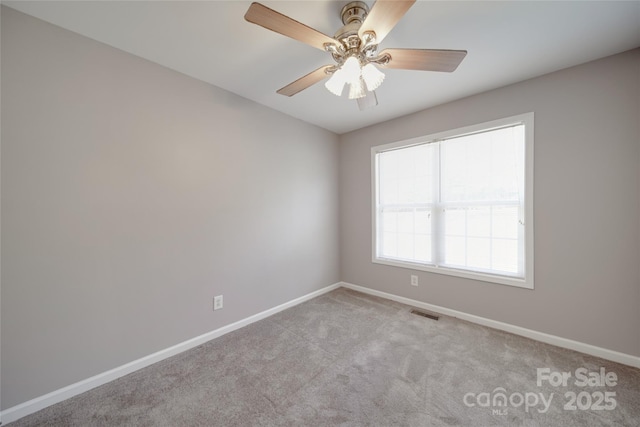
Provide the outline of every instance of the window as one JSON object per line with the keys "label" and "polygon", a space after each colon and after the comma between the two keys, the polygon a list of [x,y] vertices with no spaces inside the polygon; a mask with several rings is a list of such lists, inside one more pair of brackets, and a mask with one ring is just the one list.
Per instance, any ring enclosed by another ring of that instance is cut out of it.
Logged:
{"label": "window", "polygon": [[533,289],[533,112],[518,116],[442,133],[372,148],[373,208],[373,262],[422,270]]}

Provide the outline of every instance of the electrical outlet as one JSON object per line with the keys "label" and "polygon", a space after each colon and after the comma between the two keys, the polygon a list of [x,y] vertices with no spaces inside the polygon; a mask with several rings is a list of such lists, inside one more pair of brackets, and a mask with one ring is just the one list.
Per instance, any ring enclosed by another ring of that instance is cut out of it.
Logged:
{"label": "electrical outlet", "polygon": [[217,296],[215,296],[213,302],[213,311],[218,310],[223,308],[223,296],[221,295]]}
{"label": "electrical outlet", "polygon": [[417,287],[419,283],[418,280],[418,276],[416,275],[411,275],[411,279],[410,284]]}

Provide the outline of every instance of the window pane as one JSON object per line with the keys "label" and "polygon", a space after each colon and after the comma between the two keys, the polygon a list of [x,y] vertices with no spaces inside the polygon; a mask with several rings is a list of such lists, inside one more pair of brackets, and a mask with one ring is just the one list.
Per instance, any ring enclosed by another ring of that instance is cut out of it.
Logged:
{"label": "window pane", "polygon": [[492,266],[494,270],[501,271],[507,273],[518,273],[518,244],[517,240],[494,239],[492,243],[493,249],[492,258],[493,264]]}
{"label": "window pane", "polygon": [[444,266],[469,269],[487,272],[494,271],[501,274],[508,273],[518,274],[518,261],[519,251],[518,244],[519,210],[518,206],[484,205],[486,206],[457,207],[445,209],[443,217],[445,236],[445,256],[443,262]]}
{"label": "window pane", "polygon": [[379,203],[383,205],[392,205],[430,203],[434,201],[433,183],[435,178],[432,166],[434,162],[434,152],[437,148],[432,145],[423,144],[406,148],[379,153],[378,157]]}
{"label": "window pane", "polygon": [[519,206],[494,206],[492,212],[492,230],[493,228],[492,237],[516,239],[518,238],[519,216]]}
{"label": "window pane", "polygon": [[397,257],[403,259],[410,260],[414,259],[414,236],[409,233],[398,233],[397,241],[398,243],[398,250]]}
{"label": "window pane", "polygon": [[491,240],[488,238],[467,238],[467,261],[466,266],[488,271],[491,267]]}
{"label": "window pane", "polygon": [[444,261],[445,265],[462,267],[466,266],[466,246],[464,237],[451,236],[447,236],[445,239],[445,259]]}
{"label": "window pane", "polygon": [[467,236],[484,237],[489,237],[491,234],[491,216],[490,207],[476,207],[467,209]]}
{"label": "window pane", "polygon": [[431,262],[431,228],[431,210],[427,208],[401,208],[393,207],[379,210],[379,216],[382,227],[380,235],[379,250],[381,256],[391,258],[417,262]]}
{"label": "window pane", "polygon": [[380,214],[380,218],[382,225],[383,231],[388,232],[397,232],[397,213],[394,211],[391,212],[387,211],[382,211]]}
{"label": "window pane", "polygon": [[414,225],[414,214],[413,210],[409,211],[404,210],[398,213],[398,232],[403,233],[413,233]]}
{"label": "window pane", "polygon": [[415,209],[415,233],[430,235],[431,233],[431,211],[428,209]]}
{"label": "window pane", "polygon": [[466,236],[466,212],[464,208],[460,208],[458,209],[454,208],[452,209],[445,209],[444,214],[445,232],[446,236]]}
{"label": "window pane", "polygon": [[396,258],[398,253],[397,244],[397,233],[384,232],[382,235],[381,250],[382,256],[390,258]]}
{"label": "window pane", "polygon": [[427,262],[431,262],[432,258],[432,246],[431,236],[426,234],[417,234],[415,240],[415,261]]}
{"label": "window pane", "polygon": [[522,158],[521,154],[524,148],[524,125],[506,128],[449,139],[441,143],[441,178],[442,202],[481,201],[519,201],[522,197],[521,192],[523,177]]}
{"label": "window pane", "polygon": [[378,204],[382,223],[378,246],[382,256],[414,262],[431,262],[431,209],[429,205],[435,201],[435,191],[437,180],[433,165],[437,165],[437,146],[423,144],[400,149],[378,153]]}

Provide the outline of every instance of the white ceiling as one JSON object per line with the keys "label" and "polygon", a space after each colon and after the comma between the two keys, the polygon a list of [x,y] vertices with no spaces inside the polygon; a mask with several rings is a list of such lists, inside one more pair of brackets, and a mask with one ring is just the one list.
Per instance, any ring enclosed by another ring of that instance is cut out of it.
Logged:
{"label": "white ceiling", "polygon": [[[380,49],[391,47],[449,49],[464,49],[469,53],[454,74],[385,69],[387,77],[377,92],[379,105],[371,110],[359,111],[355,102],[335,96],[318,84],[290,98],[276,94],[276,90],[317,68],[333,61],[329,54],[247,22],[243,17],[251,2],[243,1],[2,1],[5,5],[209,83],[292,116],[340,134],[474,94],[627,50],[640,46],[640,1],[508,1],[418,1],[380,45]],[[264,0],[263,4],[331,36],[342,25],[338,14],[346,1],[276,1]]]}

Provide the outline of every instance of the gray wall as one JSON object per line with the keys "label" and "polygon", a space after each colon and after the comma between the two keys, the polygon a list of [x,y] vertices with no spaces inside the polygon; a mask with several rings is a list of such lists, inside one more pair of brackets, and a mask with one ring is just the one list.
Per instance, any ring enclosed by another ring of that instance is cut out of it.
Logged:
{"label": "gray wall", "polygon": [[[343,281],[633,355],[640,356],[640,171],[640,49],[628,52],[474,96],[341,136],[340,155],[341,277]],[[534,181],[535,291],[376,264],[371,263],[371,212],[370,147],[522,113],[535,112],[535,176]],[[410,287],[410,274],[418,274],[420,281],[419,288]]]}
{"label": "gray wall", "polygon": [[[2,12],[2,309],[2,405],[4,409],[168,347],[339,281],[338,207],[338,136],[291,118],[191,78],[3,7]],[[224,294],[224,310],[212,312],[212,297]]]}
{"label": "gray wall", "polygon": [[[475,96],[338,137],[211,86],[3,7],[2,12],[2,141],[1,176],[2,208],[1,389],[4,409],[168,347],[341,280],[615,350],[640,356],[640,179],[640,50],[633,51]],[[536,287],[534,291],[371,264],[370,150],[372,146],[530,111],[536,113],[535,188]],[[212,296],[224,294],[225,309],[212,313]],[[409,274],[420,275],[420,288],[409,287]]]}

